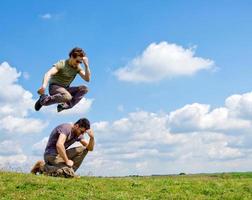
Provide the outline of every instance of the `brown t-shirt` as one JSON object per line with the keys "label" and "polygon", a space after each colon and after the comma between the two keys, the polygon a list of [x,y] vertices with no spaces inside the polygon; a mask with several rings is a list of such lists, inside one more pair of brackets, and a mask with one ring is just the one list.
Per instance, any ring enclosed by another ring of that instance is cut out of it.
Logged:
{"label": "brown t-shirt", "polygon": [[52,76],[50,80],[50,84],[56,84],[64,87],[68,87],[74,79],[76,76],[76,74],[80,72],[81,68],[81,66],[79,65],[75,68],[69,65],[69,60],[61,60],[59,61],[52,66],[55,67],[59,70],[58,71],[55,75]]}
{"label": "brown t-shirt", "polygon": [[60,134],[63,134],[67,136],[66,140],[64,144],[65,148],[66,149],[75,142],[78,141],[79,141],[84,138],[83,135],[81,135],[78,137],[74,135],[71,131],[72,130],[73,124],[66,123],[58,126],[54,129],[53,130],[50,136],[46,147],[45,152],[44,154],[55,155],[57,155],[58,154],[56,146],[56,144],[58,140]]}

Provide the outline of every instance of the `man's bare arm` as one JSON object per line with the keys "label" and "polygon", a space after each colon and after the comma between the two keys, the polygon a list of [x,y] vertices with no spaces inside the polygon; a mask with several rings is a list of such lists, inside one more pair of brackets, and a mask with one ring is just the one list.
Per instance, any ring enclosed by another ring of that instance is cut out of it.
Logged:
{"label": "man's bare arm", "polygon": [[90,129],[86,131],[89,136],[90,137],[88,142],[85,140],[83,139],[79,142],[84,146],[85,146],[88,151],[93,151],[95,141],[94,143],[94,135],[93,130]]}
{"label": "man's bare arm", "polygon": [[91,73],[89,67],[88,59],[87,57],[83,57],[83,63],[85,67],[85,70],[81,69],[79,73],[82,78],[83,79],[88,82],[90,81],[91,77]]}
{"label": "man's bare arm", "polygon": [[51,77],[52,76],[56,74],[57,72],[58,74],[58,69],[56,67],[52,67],[47,73],[45,73],[42,84],[41,88],[38,90],[38,93],[41,95],[45,93],[45,90]]}
{"label": "man's bare arm", "polygon": [[56,144],[56,146],[58,153],[63,159],[67,165],[71,167],[72,165],[73,167],[73,161],[68,159],[65,148],[64,144],[66,140],[66,135],[62,134],[60,134],[58,140]]}
{"label": "man's bare arm", "polygon": [[89,150],[87,151],[93,151],[95,141],[94,143],[94,133],[92,129],[90,129],[86,131],[90,138],[89,137],[89,141],[88,144],[86,148]]}
{"label": "man's bare arm", "polygon": [[84,139],[81,139],[80,142],[84,147],[87,147],[88,146],[88,142]]}

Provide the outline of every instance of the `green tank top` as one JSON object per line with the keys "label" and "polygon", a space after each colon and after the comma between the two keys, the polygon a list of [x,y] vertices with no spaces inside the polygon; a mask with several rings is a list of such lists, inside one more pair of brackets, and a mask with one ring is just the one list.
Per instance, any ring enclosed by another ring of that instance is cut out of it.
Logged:
{"label": "green tank top", "polygon": [[57,84],[66,87],[68,87],[74,79],[77,73],[79,73],[81,69],[81,67],[79,64],[77,68],[74,68],[69,65],[69,61],[67,60],[61,60],[59,61],[52,66],[55,67],[59,70],[58,71],[55,75],[54,74],[51,78],[49,83],[52,84]]}

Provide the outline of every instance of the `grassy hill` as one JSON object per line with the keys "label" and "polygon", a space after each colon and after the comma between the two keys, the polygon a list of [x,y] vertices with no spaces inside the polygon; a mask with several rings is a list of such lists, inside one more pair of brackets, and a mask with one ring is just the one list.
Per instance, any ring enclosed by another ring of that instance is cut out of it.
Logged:
{"label": "grassy hill", "polygon": [[252,200],[252,172],[242,173],[207,174],[175,176],[164,176],[142,177],[103,178],[93,177],[82,177],[78,179],[70,179],[47,177],[42,175],[38,176],[27,174],[8,172],[0,172],[0,199],[3,200],[12,199],[17,200],[22,199],[33,200],[45,199],[47,200],[52,199],[56,200],[59,199],[82,200],[86,199],[90,200],[95,199],[114,200],[118,199],[122,200],[137,199],[194,199],[235,199],[239,200],[243,199]]}

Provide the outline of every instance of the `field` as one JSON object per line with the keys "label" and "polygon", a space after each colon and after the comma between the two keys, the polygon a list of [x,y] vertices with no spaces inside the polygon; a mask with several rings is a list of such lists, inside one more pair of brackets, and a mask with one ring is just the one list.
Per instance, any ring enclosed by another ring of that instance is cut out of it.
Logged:
{"label": "field", "polygon": [[240,173],[205,174],[191,175],[137,177],[120,177],[115,178],[99,177],[84,177],[73,179],[69,179],[49,177],[41,175],[37,176],[29,174],[6,172],[0,172],[0,199],[3,200],[14,200],[25,199],[29,200],[36,199],[36,200],[43,199],[47,200],[52,199],[56,200],[61,199],[82,200],[86,199],[90,200],[95,199],[111,200],[148,199],[194,199],[192,200],[199,199],[235,199],[239,200],[243,199],[252,200],[252,172]]}

